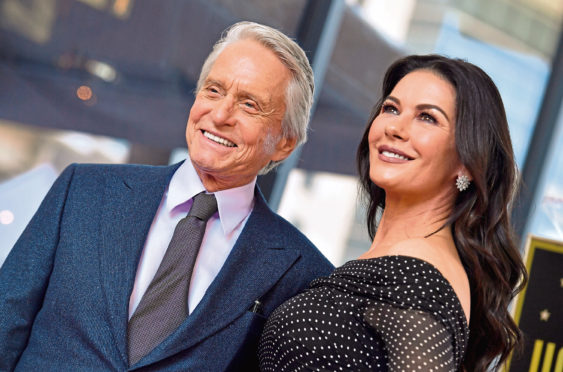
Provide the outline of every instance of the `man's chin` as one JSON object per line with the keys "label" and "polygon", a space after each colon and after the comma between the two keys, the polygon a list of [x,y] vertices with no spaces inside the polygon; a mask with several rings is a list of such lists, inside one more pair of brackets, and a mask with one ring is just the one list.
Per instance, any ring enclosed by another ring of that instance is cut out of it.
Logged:
{"label": "man's chin", "polygon": [[190,153],[190,158],[194,167],[198,173],[204,173],[218,177],[230,173],[230,169],[234,168],[234,164],[229,166],[229,163],[217,161],[217,157],[203,157],[196,155],[192,158]]}

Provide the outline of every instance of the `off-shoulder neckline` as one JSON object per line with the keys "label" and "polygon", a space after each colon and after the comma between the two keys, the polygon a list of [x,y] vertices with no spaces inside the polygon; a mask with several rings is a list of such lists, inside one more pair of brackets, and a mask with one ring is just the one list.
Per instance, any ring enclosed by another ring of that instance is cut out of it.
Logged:
{"label": "off-shoulder neckline", "polygon": [[419,262],[429,267],[434,271],[441,277],[448,288],[450,288],[460,309],[462,310],[463,314],[463,319],[466,327],[468,327],[469,321],[457,293],[450,282],[435,265],[423,259],[414,256],[395,254],[397,255],[386,255],[374,257],[360,259],[360,258],[347,261],[344,265],[354,262],[371,261],[375,261],[385,259],[395,258],[400,259],[400,258],[409,259]]}

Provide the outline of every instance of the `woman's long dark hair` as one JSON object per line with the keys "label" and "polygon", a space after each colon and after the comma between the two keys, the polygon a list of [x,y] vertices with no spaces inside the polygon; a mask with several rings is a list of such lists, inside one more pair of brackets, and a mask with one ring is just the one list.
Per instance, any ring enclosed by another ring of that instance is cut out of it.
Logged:
{"label": "woman's long dark hair", "polygon": [[508,304],[522,288],[527,280],[527,274],[516,244],[510,220],[511,207],[517,184],[517,172],[504,107],[498,90],[488,75],[475,65],[458,59],[452,59],[437,55],[413,56],[400,59],[390,66],[385,75],[382,88],[382,97],[375,106],[357,152],[357,161],[361,185],[368,203],[367,224],[370,237],[374,238],[380,213],[385,207],[385,192],[371,181],[369,174],[369,151],[368,134],[373,120],[380,112],[383,101],[403,77],[414,70],[425,69],[433,72],[450,82],[456,91],[455,143],[460,160],[472,176],[470,187],[457,195],[452,214],[444,226],[451,226],[456,247],[469,279],[471,294],[470,337],[463,364],[467,371],[487,371],[489,367],[498,368],[521,341],[521,333],[508,312]]}

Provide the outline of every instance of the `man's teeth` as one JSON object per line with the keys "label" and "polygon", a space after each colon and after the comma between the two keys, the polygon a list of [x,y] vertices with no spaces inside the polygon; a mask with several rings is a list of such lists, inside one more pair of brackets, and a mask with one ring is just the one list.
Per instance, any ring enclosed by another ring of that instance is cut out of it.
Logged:
{"label": "man's teeth", "polygon": [[235,147],[236,145],[230,141],[229,141],[225,139],[214,135],[206,131],[203,131],[204,136],[213,141],[228,147]]}
{"label": "man's teeth", "polygon": [[382,151],[382,154],[387,157],[391,157],[403,160],[410,160],[406,157],[389,151]]}

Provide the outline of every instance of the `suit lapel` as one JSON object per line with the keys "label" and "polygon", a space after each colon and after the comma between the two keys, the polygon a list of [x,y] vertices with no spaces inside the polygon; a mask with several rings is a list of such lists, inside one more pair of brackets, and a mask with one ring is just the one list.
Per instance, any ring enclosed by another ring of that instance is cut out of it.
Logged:
{"label": "suit lapel", "polygon": [[273,212],[269,208],[257,188],[255,206],[239,238],[221,270],[194,311],[178,329],[166,340],[148,355],[138,366],[146,365],[161,360],[178,352],[189,348],[225,327],[249,310],[255,300],[260,299],[279,279],[293,264],[300,256],[299,251],[286,248],[285,236],[277,230]]}
{"label": "suit lapel", "polygon": [[121,177],[110,175],[106,180],[103,208],[101,234],[102,244],[100,250],[100,271],[109,313],[116,344],[126,364],[128,360],[126,345],[129,299],[133,286],[138,263],[148,232],[161,200],[163,194],[173,173],[177,169],[177,165],[172,167],[152,168],[150,177],[146,177],[141,171],[131,172],[125,176]]}

